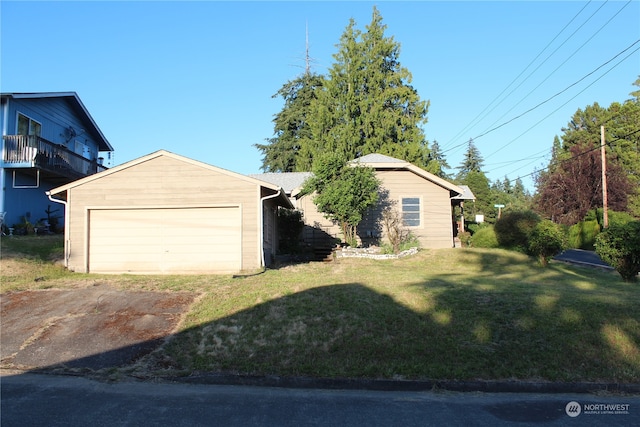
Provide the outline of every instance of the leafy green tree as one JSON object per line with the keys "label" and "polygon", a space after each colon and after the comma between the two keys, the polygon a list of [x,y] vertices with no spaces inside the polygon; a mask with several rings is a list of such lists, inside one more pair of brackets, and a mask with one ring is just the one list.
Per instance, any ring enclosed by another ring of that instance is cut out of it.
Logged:
{"label": "leafy green tree", "polygon": [[335,62],[328,72],[328,78],[312,104],[310,121],[314,138],[312,143],[302,148],[301,155],[310,166],[322,152],[335,152],[348,160],[372,153],[379,153],[406,160],[422,167],[428,164],[428,148],[421,125],[425,125],[429,102],[420,99],[416,90],[410,85],[412,78],[411,73],[401,65],[399,60],[400,44],[384,34],[386,27],[378,10],[374,7],[371,22],[364,33],[357,29],[355,22],[352,18],[340,39],[337,52],[334,56]]}
{"label": "leafy green tree", "polygon": [[262,169],[267,172],[289,172],[310,170],[309,165],[301,160],[299,154],[302,147],[310,143],[313,139],[312,133],[308,118],[312,101],[316,99],[316,91],[324,85],[324,76],[311,73],[306,73],[301,76],[285,84],[273,97],[281,97],[284,101],[283,109],[273,118],[274,128],[274,137],[267,139],[267,144],[254,144],[263,153]]}
{"label": "leafy green tree", "polygon": [[357,164],[353,165],[346,162],[343,156],[337,153],[329,153],[318,158],[314,164],[313,170],[314,175],[306,181],[303,187],[303,194],[315,193],[313,200],[320,212],[324,213],[326,217],[340,225],[346,243],[351,246],[357,246],[356,230],[358,225],[362,220],[367,210],[377,203],[379,196],[378,191],[380,183],[376,177],[373,168],[362,166]]}
{"label": "leafy green tree", "polygon": [[518,177],[513,185],[507,176],[502,181],[498,180],[491,185],[491,195],[490,197],[493,204],[503,204],[502,212],[527,210],[531,209],[531,196],[525,188],[521,179]]}
{"label": "leafy green tree", "polygon": [[622,224],[614,224],[605,230],[596,237],[596,252],[602,259],[616,269],[625,281],[630,282],[637,282],[640,269],[640,221],[635,221]]}

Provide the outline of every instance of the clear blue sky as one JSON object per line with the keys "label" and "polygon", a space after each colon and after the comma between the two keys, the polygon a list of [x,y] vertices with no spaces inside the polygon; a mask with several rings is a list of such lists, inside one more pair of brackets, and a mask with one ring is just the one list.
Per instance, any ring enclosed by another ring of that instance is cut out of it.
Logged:
{"label": "clear blue sky", "polygon": [[[432,1],[396,2],[241,2],[153,2],[141,1],[1,2],[1,88],[2,92],[76,91],[116,151],[108,165],[113,166],[162,149],[244,174],[260,172],[261,154],[253,145],[273,136],[273,116],[281,110],[282,101],[271,97],[286,82],[304,72],[305,28],[307,27],[314,72],[324,74],[331,65],[339,38],[352,17],[361,30],[370,22],[373,4],[377,6],[387,27],[386,34],[401,44],[400,63],[409,69],[420,97],[431,101],[425,132],[429,141],[438,140],[453,168],[460,164],[468,140],[473,137],[485,161],[485,171],[492,181],[507,176],[513,180],[546,165],[554,136],[560,134],[576,110],[596,102],[603,106],[628,99],[640,69],[640,36],[640,1],[442,2]],[[478,138],[487,131],[542,103],[538,108]],[[534,189],[529,176],[524,184]],[[630,49],[603,66],[631,45]]]}

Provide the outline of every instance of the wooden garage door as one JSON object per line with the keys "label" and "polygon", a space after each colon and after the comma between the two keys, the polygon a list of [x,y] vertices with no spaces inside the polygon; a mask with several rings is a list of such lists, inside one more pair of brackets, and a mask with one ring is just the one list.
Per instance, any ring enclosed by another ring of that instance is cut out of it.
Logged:
{"label": "wooden garage door", "polygon": [[169,273],[234,272],[241,270],[241,220],[240,207],[180,208],[128,209],[97,209],[89,211],[89,272]]}

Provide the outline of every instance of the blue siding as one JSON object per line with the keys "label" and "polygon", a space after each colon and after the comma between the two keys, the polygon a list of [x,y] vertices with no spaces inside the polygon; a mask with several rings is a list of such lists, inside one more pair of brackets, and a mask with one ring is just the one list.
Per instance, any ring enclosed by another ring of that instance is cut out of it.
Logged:
{"label": "blue siding", "polygon": [[[41,219],[46,218],[46,210],[50,204],[52,209],[58,209],[55,215],[64,217],[64,206],[60,204],[51,202],[44,192],[55,188],[56,186],[46,182],[40,182],[39,188],[13,188],[13,171],[4,169],[0,173],[4,174],[4,207],[2,208],[6,213],[4,222],[9,228],[17,223],[21,222],[21,218],[29,213],[31,218],[31,222],[34,224]],[[34,183],[34,177],[27,178],[21,175],[21,171],[16,170],[17,177],[16,181],[20,184]],[[60,225],[63,225],[63,219],[60,219]]]}
{"label": "blue siding", "polygon": [[[91,124],[85,124],[80,121],[73,110],[65,99],[59,98],[41,98],[37,99],[12,99],[9,104],[8,125],[7,135],[16,134],[18,113],[25,115],[38,122],[42,125],[41,133],[41,137],[50,141],[64,146],[82,156],[82,151],[76,151],[75,141],[83,143],[89,147],[91,153],[89,158],[92,160],[98,158],[98,144],[88,132],[82,131],[88,128]],[[77,133],[76,137],[67,142],[65,130],[71,125]]]}
{"label": "blue siding", "polygon": [[[75,102],[64,97],[13,98],[9,96],[2,99],[2,110],[0,114],[0,125],[3,135],[17,135],[18,112],[41,124],[41,137],[53,143],[62,145],[68,149],[91,160],[95,160],[99,155],[99,142],[102,138],[90,119],[85,119],[84,113],[77,113]],[[0,155],[0,184],[2,191],[0,198],[0,212],[6,212],[5,223],[8,227],[20,222],[22,217],[29,213],[33,223],[45,217],[47,208],[50,204],[52,209],[59,209],[57,215],[64,215],[64,206],[50,201],[44,193],[60,185],[59,181],[55,184],[44,179],[40,181],[38,188],[14,188],[13,169],[5,169]],[[18,181],[24,183],[26,179],[25,170],[16,169]],[[75,137],[69,138],[66,131],[71,125],[76,133]],[[83,152],[83,144],[88,148],[88,152]],[[18,164],[6,165],[15,168]],[[4,140],[1,147],[4,151]],[[35,184],[33,177],[30,181]]]}

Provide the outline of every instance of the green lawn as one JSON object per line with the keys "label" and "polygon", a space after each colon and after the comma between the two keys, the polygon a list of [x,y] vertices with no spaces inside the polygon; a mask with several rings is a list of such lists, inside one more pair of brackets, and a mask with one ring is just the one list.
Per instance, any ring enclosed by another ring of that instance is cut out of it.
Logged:
{"label": "green lawn", "polygon": [[[539,267],[535,260],[516,252],[482,249],[422,250],[417,256],[396,260],[341,259],[337,262],[300,264],[241,278],[226,276],[107,276],[72,274],[42,258],[28,260],[2,255],[2,291],[42,287],[81,287],[99,281],[121,289],[150,290],[190,290],[202,294],[185,318],[180,330],[162,350],[142,360],[135,368],[140,375],[171,375],[198,372],[220,372],[264,375],[364,378],[526,380],[639,382],[640,378],[640,287],[622,281],[617,273],[552,263],[546,268]],[[14,254],[16,250],[3,238],[3,253]],[[12,266],[5,277],[7,262]]]}

